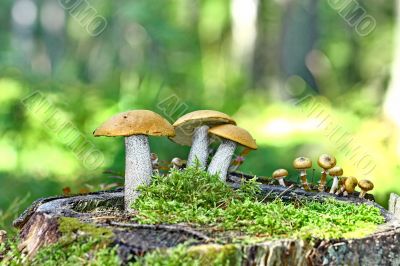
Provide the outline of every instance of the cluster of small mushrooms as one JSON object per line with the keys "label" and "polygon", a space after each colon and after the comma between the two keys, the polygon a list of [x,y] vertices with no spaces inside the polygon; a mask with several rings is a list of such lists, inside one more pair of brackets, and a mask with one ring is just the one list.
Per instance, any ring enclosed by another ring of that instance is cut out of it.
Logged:
{"label": "cluster of small mushrooms", "polygon": [[[197,166],[207,171],[212,174],[217,174],[221,180],[225,181],[228,170],[237,145],[241,145],[250,150],[258,149],[256,143],[248,131],[237,126],[233,118],[221,112],[210,110],[200,110],[189,113],[181,117],[172,125],[165,119],[157,113],[147,110],[133,110],[118,114],[112,117],[94,131],[94,136],[106,136],[110,137],[121,136],[125,137],[125,191],[124,195],[125,205],[125,210],[129,211],[132,204],[138,195],[137,188],[142,185],[148,185],[151,181],[154,166],[158,165],[158,159],[156,154],[150,152],[148,136],[165,136],[177,144],[191,146],[187,162],[178,158],[171,161],[174,168],[181,168],[185,163],[189,166]],[[211,141],[218,139],[222,141],[207,168],[207,162],[209,155],[209,145]]]}
{"label": "cluster of small mushrooms", "polygon": [[[319,157],[318,162],[319,167],[322,169],[321,176],[318,186],[318,192],[325,192],[326,188],[327,178],[329,174],[333,179],[333,183],[329,190],[329,193],[339,195],[347,196],[353,193],[358,185],[361,190],[359,197],[364,198],[367,192],[373,189],[375,185],[370,181],[365,179],[358,181],[357,178],[351,176],[347,177],[343,176],[343,169],[339,166],[336,165],[336,158],[327,154],[324,154]],[[307,180],[307,170],[312,168],[312,161],[306,157],[298,157],[293,162],[293,166],[300,174],[302,186],[306,191],[311,191],[310,186]],[[279,169],[274,171],[272,177],[278,181],[280,185],[285,186],[284,180],[288,175],[288,171],[285,169]]]}

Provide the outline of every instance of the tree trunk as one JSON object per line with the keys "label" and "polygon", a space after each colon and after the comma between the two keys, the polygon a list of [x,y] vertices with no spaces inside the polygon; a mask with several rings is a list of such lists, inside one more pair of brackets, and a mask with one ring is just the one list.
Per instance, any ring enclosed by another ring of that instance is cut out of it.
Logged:
{"label": "tree trunk", "polygon": [[[388,212],[374,202],[356,198],[336,197],[340,200],[367,203],[379,207],[386,220],[385,224],[379,227],[376,233],[360,239],[334,240],[314,240],[314,244],[305,240],[287,239],[275,240],[254,244],[217,244],[212,233],[205,228],[195,229],[185,225],[142,225],[129,222],[129,216],[123,212],[123,191],[120,189],[115,191],[107,191],[69,197],[57,197],[42,199],[35,202],[14,222],[14,226],[22,229],[20,234],[21,242],[20,247],[32,258],[41,246],[57,242],[64,232],[60,229],[60,223],[66,219],[71,219],[96,228],[105,228],[111,232],[110,246],[118,245],[118,254],[121,260],[125,263],[134,256],[142,256],[150,251],[161,248],[170,248],[182,243],[191,243],[187,254],[199,256],[202,265],[206,265],[215,258],[216,252],[226,255],[229,251],[230,265],[396,265],[400,265],[400,247],[397,240],[400,236],[400,224],[396,217],[399,213],[400,198],[392,193],[390,210],[394,213]],[[290,189],[277,186],[262,185],[263,193],[272,199],[278,196],[285,200],[292,200],[306,197],[321,200],[332,195],[324,192],[320,193],[306,192],[300,189]],[[237,188],[237,183],[231,185]]]}

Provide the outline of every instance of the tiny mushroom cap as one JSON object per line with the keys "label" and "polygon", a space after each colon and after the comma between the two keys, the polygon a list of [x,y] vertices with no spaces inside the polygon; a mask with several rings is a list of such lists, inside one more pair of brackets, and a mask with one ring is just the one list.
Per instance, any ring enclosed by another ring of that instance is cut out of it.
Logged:
{"label": "tiny mushroom cap", "polygon": [[156,113],[148,110],[133,110],[121,113],[120,113],[112,117],[104,123],[93,132],[94,136],[106,136],[110,137],[119,136],[145,135],[156,136],[165,136],[172,137],[176,135],[174,129],[170,123],[162,117]]}
{"label": "tiny mushroom cap", "polygon": [[331,168],[335,166],[336,164],[336,158],[327,154],[323,154],[319,157],[318,162],[318,164],[321,168],[326,170]]}
{"label": "tiny mushroom cap", "polygon": [[255,141],[248,131],[235,125],[230,124],[226,124],[224,125],[220,125],[209,129],[209,133],[213,134],[215,136],[225,139],[233,141],[247,148],[255,150],[258,148],[256,143]]}
{"label": "tiny mushroom cap", "polygon": [[284,177],[288,176],[288,171],[285,169],[278,169],[274,171],[272,175],[273,178],[276,179],[284,178]]}
{"label": "tiny mushroom cap", "polygon": [[293,162],[293,166],[294,168],[299,170],[311,168],[312,166],[312,162],[309,158],[305,157],[297,157]]}
{"label": "tiny mushroom cap", "polygon": [[369,191],[373,189],[374,187],[373,183],[371,181],[367,180],[361,180],[358,182],[358,186],[364,191]]}
{"label": "tiny mushroom cap", "polygon": [[332,176],[342,176],[343,174],[343,170],[340,166],[336,166],[330,169],[329,170],[329,175]]}
{"label": "tiny mushroom cap", "polygon": [[187,114],[179,118],[173,125],[175,129],[176,135],[170,139],[175,142],[182,145],[191,146],[192,144],[192,139],[195,129],[201,126],[205,125],[211,127],[224,124],[230,124],[237,125],[233,118],[221,112],[212,110],[199,110]]}
{"label": "tiny mushroom cap", "polygon": [[355,190],[356,185],[357,187],[358,182],[357,178],[353,177],[347,177],[344,182],[345,190],[349,193],[353,193]]}

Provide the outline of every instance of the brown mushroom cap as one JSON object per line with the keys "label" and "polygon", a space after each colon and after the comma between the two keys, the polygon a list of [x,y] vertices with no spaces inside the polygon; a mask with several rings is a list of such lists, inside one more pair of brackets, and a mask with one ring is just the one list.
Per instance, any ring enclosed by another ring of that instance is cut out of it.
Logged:
{"label": "brown mushroom cap", "polygon": [[373,183],[371,181],[367,180],[360,180],[358,183],[358,185],[361,189],[365,191],[369,191],[373,189],[374,187]]}
{"label": "brown mushroom cap", "polygon": [[321,168],[326,170],[331,168],[335,166],[336,164],[336,158],[327,154],[323,154],[319,157],[318,162],[318,164]]}
{"label": "brown mushroom cap", "polygon": [[358,182],[357,178],[353,177],[347,177],[344,183],[345,189],[346,191],[350,193],[354,192],[356,185],[357,187]]}
{"label": "brown mushroom cap", "polygon": [[107,136],[111,137],[118,136],[127,136],[143,134],[143,135],[160,136],[167,136],[171,137],[175,135],[174,129],[170,123],[157,113],[147,110],[134,110],[120,113],[112,117],[104,123],[93,132],[94,136]]}
{"label": "brown mushroom cap", "polygon": [[293,166],[294,168],[299,170],[311,168],[312,166],[312,162],[309,158],[305,157],[297,157],[293,162]]}
{"label": "brown mushroom cap", "polygon": [[179,118],[173,125],[175,129],[176,136],[170,139],[176,143],[183,145],[190,146],[192,145],[192,138],[195,128],[205,125],[211,127],[224,124],[231,124],[236,125],[236,122],[228,115],[218,111],[208,110],[199,110],[187,114]]}
{"label": "brown mushroom cap", "polygon": [[332,176],[342,176],[343,174],[343,170],[340,166],[336,166],[330,169],[329,170],[329,175]]}
{"label": "brown mushroom cap", "polygon": [[221,138],[227,139],[235,142],[243,146],[253,150],[257,149],[257,145],[255,141],[252,137],[250,133],[246,130],[237,126],[230,124],[223,124],[225,125],[220,125],[209,129],[209,133]]}
{"label": "brown mushroom cap", "polygon": [[288,176],[288,171],[285,169],[278,169],[274,171],[272,175],[273,178],[278,179]]}

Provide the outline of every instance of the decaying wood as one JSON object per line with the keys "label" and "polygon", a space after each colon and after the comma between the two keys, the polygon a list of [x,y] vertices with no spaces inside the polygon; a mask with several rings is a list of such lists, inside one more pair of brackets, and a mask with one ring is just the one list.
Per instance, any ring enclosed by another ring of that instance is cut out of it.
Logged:
{"label": "decaying wood", "polygon": [[389,212],[393,214],[396,218],[400,219],[400,198],[397,194],[393,193],[391,193],[389,201]]}
{"label": "decaying wood", "polygon": [[[322,200],[328,197],[334,197],[340,200],[356,203],[365,203],[373,205],[379,208],[386,221],[374,234],[360,239],[332,240],[315,240],[311,242],[300,240],[283,239],[254,244],[229,244],[225,245],[217,244],[211,233],[184,225],[141,225],[130,222],[128,214],[123,213],[123,193],[122,189],[67,197],[55,197],[38,200],[14,222],[14,226],[21,228],[21,248],[32,257],[41,246],[56,242],[60,236],[58,221],[59,217],[72,217],[93,225],[110,228],[114,234],[113,245],[118,245],[118,254],[123,261],[127,261],[134,255],[141,255],[158,248],[170,248],[182,243],[188,243],[192,245],[188,252],[199,254],[206,259],[208,254],[215,254],[215,252],[222,252],[229,246],[234,257],[237,265],[400,265],[400,224],[398,218],[400,206],[397,195],[392,195],[390,213],[375,203],[364,199],[358,199],[355,195],[351,197],[339,197],[326,193],[312,193],[296,188],[291,189],[276,186],[262,185],[262,192],[265,198],[272,200],[277,197],[287,201],[293,201],[307,198],[315,200]],[[231,184],[236,189],[238,184]]]}

